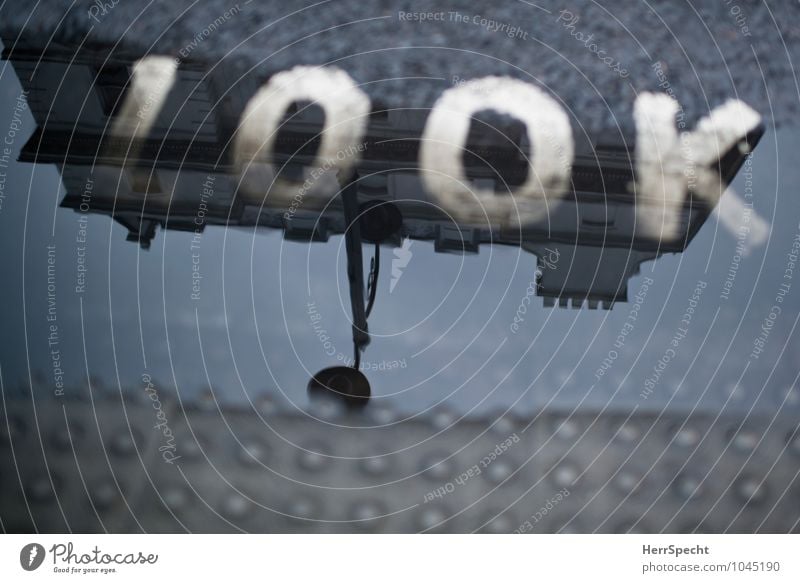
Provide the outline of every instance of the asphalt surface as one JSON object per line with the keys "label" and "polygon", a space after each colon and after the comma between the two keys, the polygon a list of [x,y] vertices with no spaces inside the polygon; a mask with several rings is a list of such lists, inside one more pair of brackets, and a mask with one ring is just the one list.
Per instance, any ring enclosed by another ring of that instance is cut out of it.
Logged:
{"label": "asphalt surface", "polygon": [[[243,73],[254,66],[266,76],[299,64],[333,63],[349,72],[377,103],[390,107],[430,107],[443,90],[457,81],[494,74],[517,77],[547,88],[569,110],[573,122],[592,132],[621,130],[628,135],[633,123],[631,112],[634,99],[642,91],[670,91],[681,102],[689,124],[726,99],[737,96],[762,113],[768,125],[790,124],[798,112],[798,81],[793,64],[800,54],[800,7],[797,3],[742,0],[703,2],[633,2],[629,0],[548,2],[508,1],[491,5],[459,0],[446,3],[348,0],[279,2],[258,0],[170,1],[119,0],[117,4],[66,0],[38,2],[11,0],[0,7],[0,31],[6,40],[20,36],[40,45],[45,38],[68,46],[111,45],[128,54],[185,54],[189,59],[239,68]],[[438,20],[419,21],[408,13],[433,13]]]}

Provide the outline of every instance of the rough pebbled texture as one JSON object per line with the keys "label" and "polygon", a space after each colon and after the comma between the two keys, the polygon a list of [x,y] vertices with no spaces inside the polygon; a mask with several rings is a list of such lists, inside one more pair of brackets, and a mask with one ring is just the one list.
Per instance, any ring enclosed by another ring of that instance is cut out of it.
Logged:
{"label": "rough pebbled texture", "polygon": [[91,403],[68,400],[57,404],[40,403],[33,417],[29,399],[7,400],[8,425],[0,424],[0,473],[15,477],[0,482],[0,519],[9,532],[401,532],[558,532],[581,533],[798,532],[800,509],[796,503],[800,441],[796,421],[788,416],[773,419],[674,415],[600,415],[542,411],[531,423],[509,415],[465,421],[444,408],[405,420],[391,408],[369,408],[365,417],[346,415],[331,404],[302,413],[266,396],[244,409],[218,408],[213,400],[190,409],[162,395],[178,458],[173,464],[163,460],[164,437],[154,426],[153,402],[140,389],[124,395],[93,393]]}
{"label": "rough pebbled texture", "polygon": [[[337,63],[365,86],[373,101],[392,107],[430,107],[441,92],[453,84],[453,78],[466,79],[493,74],[511,75],[537,83],[552,92],[570,111],[573,123],[591,132],[620,130],[630,136],[632,103],[638,91],[659,90],[660,81],[652,66],[659,62],[672,90],[684,107],[690,124],[724,99],[737,96],[761,112],[768,124],[791,123],[798,112],[798,81],[793,64],[800,54],[800,7],[796,3],[747,0],[694,2],[678,1],[633,2],[629,0],[538,2],[506,1],[493,5],[457,0],[445,3],[380,0],[367,3],[353,0],[276,2],[217,0],[207,2],[123,0],[105,12],[94,8],[98,22],[88,16],[93,1],[49,0],[34,5],[26,0],[13,0],[0,7],[0,29],[8,50],[19,33],[39,46],[47,37],[73,47],[87,36],[86,45],[119,43],[118,48],[129,54],[163,53],[176,55],[201,35],[189,58],[214,64],[224,57],[244,72],[254,65],[263,76],[301,64]],[[588,36],[630,75],[623,79],[573,35]],[[399,11],[444,11],[443,22],[409,22],[398,19]],[[521,29],[515,39],[471,20],[476,15]],[[562,9],[579,18],[570,30],[557,20]],[[452,21],[449,12],[460,12],[469,22]],[[220,17],[216,29],[203,36],[202,31]],[[226,19],[222,14],[235,5],[234,14]],[[411,80],[407,77],[431,77],[431,81]]]}

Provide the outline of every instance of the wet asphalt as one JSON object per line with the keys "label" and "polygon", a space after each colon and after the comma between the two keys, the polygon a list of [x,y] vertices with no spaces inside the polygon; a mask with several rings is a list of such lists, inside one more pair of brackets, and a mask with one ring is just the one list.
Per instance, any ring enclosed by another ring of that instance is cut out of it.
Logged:
{"label": "wet asphalt", "polygon": [[800,55],[800,7],[797,3],[739,0],[708,2],[552,1],[509,1],[480,5],[467,1],[434,2],[333,0],[318,2],[243,1],[239,0],[148,2],[143,0],[93,1],[49,0],[35,4],[14,0],[0,7],[0,28],[7,50],[46,40],[69,47],[109,47],[127,55],[168,54],[243,74],[254,69],[264,77],[299,64],[334,64],[344,69],[369,93],[375,106],[429,108],[444,89],[460,81],[488,75],[505,75],[523,79],[546,89],[565,106],[575,124],[590,132],[631,133],[633,101],[641,91],[668,91],[683,105],[687,123],[691,123],[725,100],[737,96],[759,111],[769,125],[787,125],[797,117],[799,84],[793,64]]}

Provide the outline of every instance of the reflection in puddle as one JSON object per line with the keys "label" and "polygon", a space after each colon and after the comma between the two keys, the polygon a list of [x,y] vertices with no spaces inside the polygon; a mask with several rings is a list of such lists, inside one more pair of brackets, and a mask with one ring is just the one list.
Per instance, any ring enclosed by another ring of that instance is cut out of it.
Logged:
{"label": "reflection in puddle", "polygon": [[[636,143],[578,135],[560,103],[530,83],[497,77],[473,80],[445,90],[431,111],[379,108],[343,71],[332,67],[298,67],[263,79],[254,74],[236,77],[225,67],[209,69],[158,56],[131,61],[65,63],[53,56],[33,74],[27,52],[11,58],[29,98],[37,128],[20,153],[22,162],[57,163],[66,192],[60,205],[80,213],[108,215],[128,231],[127,239],[148,250],[161,229],[192,233],[192,300],[199,301],[204,275],[200,251],[206,227],[264,228],[282,232],[286,241],[313,243],[345,236],[354,354],[338,349],[339,360],[357,369],[371,336],[366,319],[376,300],[382,247],[392,249],[391,264],[383,270],[392,293],[410,260],[412,242],[430,242],[437,253],[475,254],[488,245],[516,247],[535,256],[529,289],[510,327],[513,336],[518,333],[533,295],[543,297],[545,306],[605,308],[628,301],[628,283],[644,263],[667,253],[681,253],[703,225],[763,132],[758,116],[742,103],[733,100],[713,111],[691,131],[675,131],[679,105],[671,97],[643,94],[635,101]],[[721,223],[732,230],[742,202],[729,192]],[[69,79],[70,92],[81,101],[60,97],[58,79]],[[361,247],[375,245],[368,276]],[[390,293],[380,300],[392,307]],[[309,374],[318,388],[321,376]]]}

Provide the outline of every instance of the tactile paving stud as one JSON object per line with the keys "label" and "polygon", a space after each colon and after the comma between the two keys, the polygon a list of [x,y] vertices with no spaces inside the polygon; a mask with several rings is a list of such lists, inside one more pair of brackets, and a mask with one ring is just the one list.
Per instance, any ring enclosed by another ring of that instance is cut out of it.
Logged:
{"label": "tactile paving stud", "polygon": [[236,454],[241,464],[247,466],[253,466],[266,465],[268,460],[268,447],[258,441],[252,440],[242,441],[242,445]]}
{"label": "tactile paving stud", "polygon": [[634,495],[640,493],[641,478],[633,472],[625,470],[621,470],[616,475],[613,480],[615,486],[621,493]]}
{"label": "tactile paving stud", "polygon": [[633,443],[639,440],[642,434],[642,433],[638,425],[630,421],[627,421],[619,427],[615,434],[616,439],[624,443]]}
{"label": "tactile paving stud", "polygon": [[[25,484],[25,493],[32,502],[41,503],[49,502],[55,498],[54,486],[58,490],[58,481],[56,477],[51,474],[50,478],[45,475],[39,475],[32,478]],[[51,477],[53,480],[53,484],[51,484]]]}
{"label": "tactile paving stud", "polygon": [[73,448],[78,448],[85,435],[85,429],[83,425],[77,422],[71,421],[68,430],[66,426],[60,426],[52,433],[51,442],[53,446],[57,451],[64,452],[72,451]]}
{"label": "tactile paving stud", "polygon": [[758,477],[750,475],[739,476],[734,483],[733,488],[735,494],[739,501],[748,505],[759,505],[764,502],[767,497],[767,488]]}
{"label": "tactile paving stud", "polygon": [[318,501],[307,496],[301,496],[292,499],[289,504],[287,514],[294,518],[303,519],[321,519],[321,509]]}
{"label": "tactile paving stud", "polygon": [[5,420],[2,415],[0,415],[0,446],[9,446],[16,440],[22,438],[25,432],[25,424],[22,419],[15,415],[8,415]]}
{"label": "tactile paving stud", "polygon": [[331,459],[328,454],[322,452],[323,447],[319,444],[309,444],[298,450],[296,459],[297,465],[303,469],[314,472],[318,472],[327,468],[331,464]]}
{"label": "tactile paving stud", "polygon": [[458,418],[451,410],[441,408],[435,411],[431,419],[431,424],[434,429],[441,431],[449,428],[456,422]]}
{"label": "tactile paving stud", "polygon": [[166,489],[161,493],[164,503],[168,507],[174,511],[180,511],[185,509],[190,500],[189,493],[186,488],[175,486]]}
{"label": "tactile paving stud", "polygon": [[743,429],[732,433],[731,440],[733,447],[737,450],[743,453],[750,453],[755,449],[759,442],[759,437],[753,430]]}
{"label": "tactile paving stud", "polygon": [[447,509],[438,505],[425,505],[419,512],[417,516],[416,523],[417,528],[421,531],[436,531],[445,529],[445,522],[449,515]]}
{"label": "tactile paving stud", "polygon": [[194,437],[189,435],[178,442],[176,449],[184,460],[182,461],[194,461],[200,459],[207,447],[203,438],[196,433]]}
{"label": "tactile paving stud", "polygon": [[246,498],[239,493],[231,492],[221,501],[220,509],[223,515],[231,519],[241,519],[249,515],[253,509],[253,504]]}
{"label": "tactile paving stud", "polygon": [[422,457],[419,470],[422,471],[424,476],[432,480],[439,481],[447,480],[452,477],[455,467],[453,458],[449,458],[447,452],[435,452]]}
{"label": "tactile paving stud", "polygon": [[516,528],[516,524],[508,514],[499,514],[499,515],[490,512],[485,515],[483,520],[484,524],[480,529],[480,532],[490,534],[506,534],[512,532]]}
{"label": "tactile paving stud", "polygon": [[349,520],[354,521],[354,526],[363,529],[374,529],[378,527],[380,523],[386,520],[387,509],[382,502],[375,500],[364,500],[354,503],[350,508],[347,515]]}
{"label": "tactile paving stud", "polygon": [[556,438],[567,441],[571,441],[577,438],[580,434],[581,429],[577,421],[567,418],[560,418],[558,417],[553,420],[552,427],[552,433]]}
{"label": "tactile paving stud", "polygon": [[370,476],[374,476],[375,477],[385,475],[390,469],[390,463],[387,456],[381,455],[374,455],[359,460],[359,466],[364,473]]}
{"label": "tactile paving stud", "polygon": [[800,456],[800,428],[799,430],[789,433],[787,440],[787,446],[790,452]]}
{"label": "tactile paving stud", "polygon": [[551,477],[554,484],[560,488],[567,488],[573,485],[574,482],[580,474],[576,467],[572,464],[568,462],[564,462],[552,470]]}
{"label": "tactile paving stud", "polygon": [[703,495],[704,489],[701,479],[689,473],[680,473],[673,481],[672,486],[673,491],[680,499],[687,500],[694,500],[699,498]]}
{"label": "tactile paving stud", "polygon": [[487,478],[492,484],[500,484],[507,480],[512,474],[515,468],[505,460],[499,459],[488,465],[484,471]]}
{"label": "tactile paving stud", "polygon": [[676,427],[673,442],[676,445],[685,448],[693,448],[697,446],[700,441],[701,435],[699,431],[695,428],[687,425]]}
{"label": "tactile paving stud", "polygon": [[127,427],[125,430],[122,430],[111,438],[109,446],[111,452],[118,457],[127,458],[135,456],[138,448],[137,443],[133,436],[138,437],[136,430],[127,431]]}
{"label": "tactile paving stud", "polygon": [[113,506],[115,502],[121,499],[120,493],[117,487],[113,482],[104,481],[94,485],[90,489],[90,495],[95,508],[99,510],[106,510]]}

